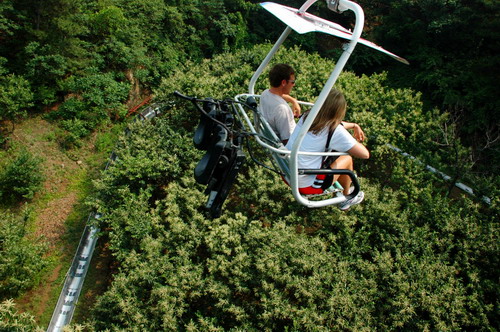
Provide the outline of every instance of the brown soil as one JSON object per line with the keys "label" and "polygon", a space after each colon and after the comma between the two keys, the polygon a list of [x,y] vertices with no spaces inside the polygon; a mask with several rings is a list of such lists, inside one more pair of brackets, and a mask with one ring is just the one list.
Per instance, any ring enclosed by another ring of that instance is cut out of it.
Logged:
{"label": "brown soil", "polygon": [[70,192],[62,197],[62,198],[50,201],[47,206],[38,216],[36,222],[36,226],[35,237],[43,237],[47,242],[49,246],[49,250],[53,250],[60,240],[65,231],[65,227],[62,226],[72,210],[77,201],[77,196],[75,192]]}
{"label": "brown soil", "polygon": [[[16,300],[18,307],[23,311],[29,311],[30,314],[34,315],[38,322],[40,323],[39,318],[48,310],[52,310],[53,306],[49,307],[49,300],[51,297],[51,293],[54,287],[60,287],[63,285],[55,282],[57,281],[62,268],[62,264],[58,264],[45,278],[45,279],[41,281],[41,285],[30,290],[23,295],[20,299]],[[52,305],[55,306],[55,303]]]}

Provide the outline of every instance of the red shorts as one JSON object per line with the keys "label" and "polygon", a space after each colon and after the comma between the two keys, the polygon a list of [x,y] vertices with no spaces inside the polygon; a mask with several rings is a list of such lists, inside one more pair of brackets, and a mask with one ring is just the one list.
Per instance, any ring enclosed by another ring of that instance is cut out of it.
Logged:
{"label": "red shorts", "polygon": [[[323,183],[326,177],[326,175],[322,174],[316,175],[316,179],[313,185],[306,187],[299,188],[299,193],[303,195],[311,195],[322,194],[324,191],[323,187]],[[283,177],[283,179],[288,186],[289,184]]]}

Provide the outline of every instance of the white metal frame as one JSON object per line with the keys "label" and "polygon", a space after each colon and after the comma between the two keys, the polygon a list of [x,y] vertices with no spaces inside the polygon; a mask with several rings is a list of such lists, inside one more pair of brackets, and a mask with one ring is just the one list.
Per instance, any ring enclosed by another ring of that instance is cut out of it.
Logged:
{"label": "white metal frame", "polygon": [[[299,193],[298,182],[298,159],[299,149],[305,136],[309,130],[320,109],[343,69],[354,49],[362,32],[364,24],[364,13],[361,7],[357,4],[353,2],[345,0],[340,0],[339,5],[346,9],[352,10],[355,14],[355,24],[352,38],[337,62],[330,76],[313,106],[300,131],[292,147],[290,158],[290,171],[291,175],[290,184],[293,195],[298,202],[309,207],[320,207],[332,204],[337,204],[345,200],[345,197],[336,197],[320,201],[311,201],[304,197]],[[308,0],[298,11],[305,11],[317,0]]]}

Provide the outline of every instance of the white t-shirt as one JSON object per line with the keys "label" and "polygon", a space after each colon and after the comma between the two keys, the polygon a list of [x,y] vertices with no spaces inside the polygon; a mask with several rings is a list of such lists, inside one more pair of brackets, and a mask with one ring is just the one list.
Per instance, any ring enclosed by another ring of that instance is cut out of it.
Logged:
{"label": "white t-shirt", "polygon": [[[329,146],[329,151],[334,150],[340,152],[346,152],[352,148],[357,142],[352,136],[342,125],[338,125],[333,134]],[[307,132],[298,151],[317,152],[324,152],[328,135],[328,130],[323,130],[317,136],[311,132]],[[321,168],[322,156],[298,155],[298,168],[311,169],[317,169]],[[311,186],[314,182],[316,175],[299,175],[299,188]],[[291,150],[292,146],[296,139],[303,123],[303,118],[298,123],[286,146],[287,149]]]}
{"label": "white t-shirt", "polygon": [[260,111],[280,140],[288,140],[296,125],[292,110],[286,101],[282,97],[274,94],[267,89],[261,94],[260,101]]}

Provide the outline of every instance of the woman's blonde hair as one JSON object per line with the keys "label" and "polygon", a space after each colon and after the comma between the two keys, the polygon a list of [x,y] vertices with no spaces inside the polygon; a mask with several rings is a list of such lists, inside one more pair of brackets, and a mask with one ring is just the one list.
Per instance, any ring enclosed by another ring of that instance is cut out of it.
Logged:
{"label": "woman's blonde hair", "polygon": [[326,128],[332,130],[336,128],[341,122],[344,118],[346,112],[347,104],[346,100],[342,92],[336,89],[332,89],[329,94],[313,122],[309,130],[311,132],[316,135]]}

